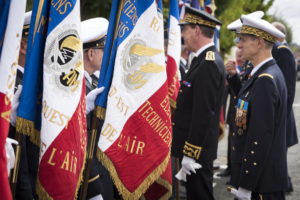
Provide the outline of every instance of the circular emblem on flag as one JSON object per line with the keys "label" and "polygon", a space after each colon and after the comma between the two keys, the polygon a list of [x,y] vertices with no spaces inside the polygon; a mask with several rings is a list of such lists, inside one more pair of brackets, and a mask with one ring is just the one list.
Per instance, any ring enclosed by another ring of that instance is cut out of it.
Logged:
{"label": "circular emblem on flag", "polygon": [[165,66],[160,65],[156,63],[156,56],[164,52],[163,50],[150,47],[143,39],[139,38],[133,38],[126,44],[125,49],[122,53],[122,64],[124,71],[123,81],[128,89],[134,90],[142,88],[148,81],[151,77],[157,73],[163,72],[165,70]]}
{"label": "circular emblem on flag", "polygon": [[80,86],[83,73],[82,52],[82,44],[78,34],[77,30],[69,26],[64,26],[66,27],[59,28],[53,33],[50,34],[47,39],[46,46],[44,62],[45,66],[44,69],[49,78],[48,81],[58,89],[64,92],[65,95],[71,94],[71,93],[76,91]]}

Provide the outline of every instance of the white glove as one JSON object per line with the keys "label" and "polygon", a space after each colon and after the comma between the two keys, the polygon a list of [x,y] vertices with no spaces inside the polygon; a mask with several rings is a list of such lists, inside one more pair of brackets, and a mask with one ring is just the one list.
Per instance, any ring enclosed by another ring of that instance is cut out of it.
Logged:
{"label": "white glove", "polygon": [[196,169],[200,169],[202,166],[193,159],[189,157],[185,156],[184,156],[181,163],[182,164],[182,168],[181,168],[184,173],[188,175],[191,175],[191,172],[196,173]]}
{"label": "white glove", "polygon": [[175,178],[177,178],[179,180],[186,182],[186,173],[183,172],[182,167],[177,174],[176,173]]}
{"label": "white glove", "polygon": [[231,188],[230,191],[238,200],[251,200],[251,194],[252,192],[248,190],[241,187],[239,187],[237,191],[235,188]]}
{"label": "white glove", "polygon": [[14,93],[14,97],[12,103],[12,107],[11,111],[10,120],[11,125],[15,127],[16,123],[17,111],[17,109],[19,105],[19,100],[22,90],[22,85],[18,85],[18,87],[15,94]]}
{"label": "white glove", "polygon": [[86,114],[88,114],[93,110],[95,109],[95,102],[96,98],[99,94],[103,92],[104,88],[105,87],[100,87],[102,88],[96,88],[94,89],[89,93],[88,94],[86,97]]}
{"label": "white glove", "polygon": [[6,152],[7,161],[7,165],[8,175],[10,174],[10,170],[14,168],[15,160],[15,154],[14,150],[12,146],[12,144],[16,144],[17,146],[18,142],[17,141],[10,138],[6,138],[5,150]]}
{"label": "white glove", "polygon": [[103,200],[103,198],[101,194],[98,195],[93,197],[88,200]]}

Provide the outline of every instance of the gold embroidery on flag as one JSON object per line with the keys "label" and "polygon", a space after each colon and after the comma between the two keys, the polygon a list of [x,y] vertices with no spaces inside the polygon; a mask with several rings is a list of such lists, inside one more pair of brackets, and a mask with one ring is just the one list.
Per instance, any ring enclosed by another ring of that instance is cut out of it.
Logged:
{"label": "gold embroidery on flag", "polygon": [[134,54],[140,56],[153,56],[164,52],[162,50],[149,47],[139,44],[136,44],[132,46],[130,50],[130,54]]}

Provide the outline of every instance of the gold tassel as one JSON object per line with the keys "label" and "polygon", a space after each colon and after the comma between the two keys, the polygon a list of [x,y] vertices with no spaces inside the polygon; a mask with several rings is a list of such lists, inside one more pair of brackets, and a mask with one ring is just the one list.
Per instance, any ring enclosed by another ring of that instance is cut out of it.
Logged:
{"label": "gold tassel", "polygon": [[95,111],[96,113],[96,117],[103,120],[105,119],[106,108],[98,106],[97,106]]}
{"label": "gold tassel", "polygon": [[98,148],[97,151],[97,157],[98,159],[106,168],[109,171],[113,181],[119,192],[125,200],[136,200],[140,198],[146,191],[153,182],[157,180],[164,171],[166,168],[170,158],[170,151],[163,162],[146,178],[134,192],[131,192],[125,187],[117,174],[116,170],[113,164],[109,158]]}

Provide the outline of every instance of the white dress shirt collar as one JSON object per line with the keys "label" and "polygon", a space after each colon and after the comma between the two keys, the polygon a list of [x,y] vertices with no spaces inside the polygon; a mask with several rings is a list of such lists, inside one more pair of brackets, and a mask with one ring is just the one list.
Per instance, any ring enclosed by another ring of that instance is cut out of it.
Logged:
{"label": "white dress shirt collar", "polygon": [[260,68],[266,63],[274,58],[272,57],[270,57],[266,59],[254,67],[251,72],[251,76],[253,76],[255,72],[257,72],[259,69]]}

